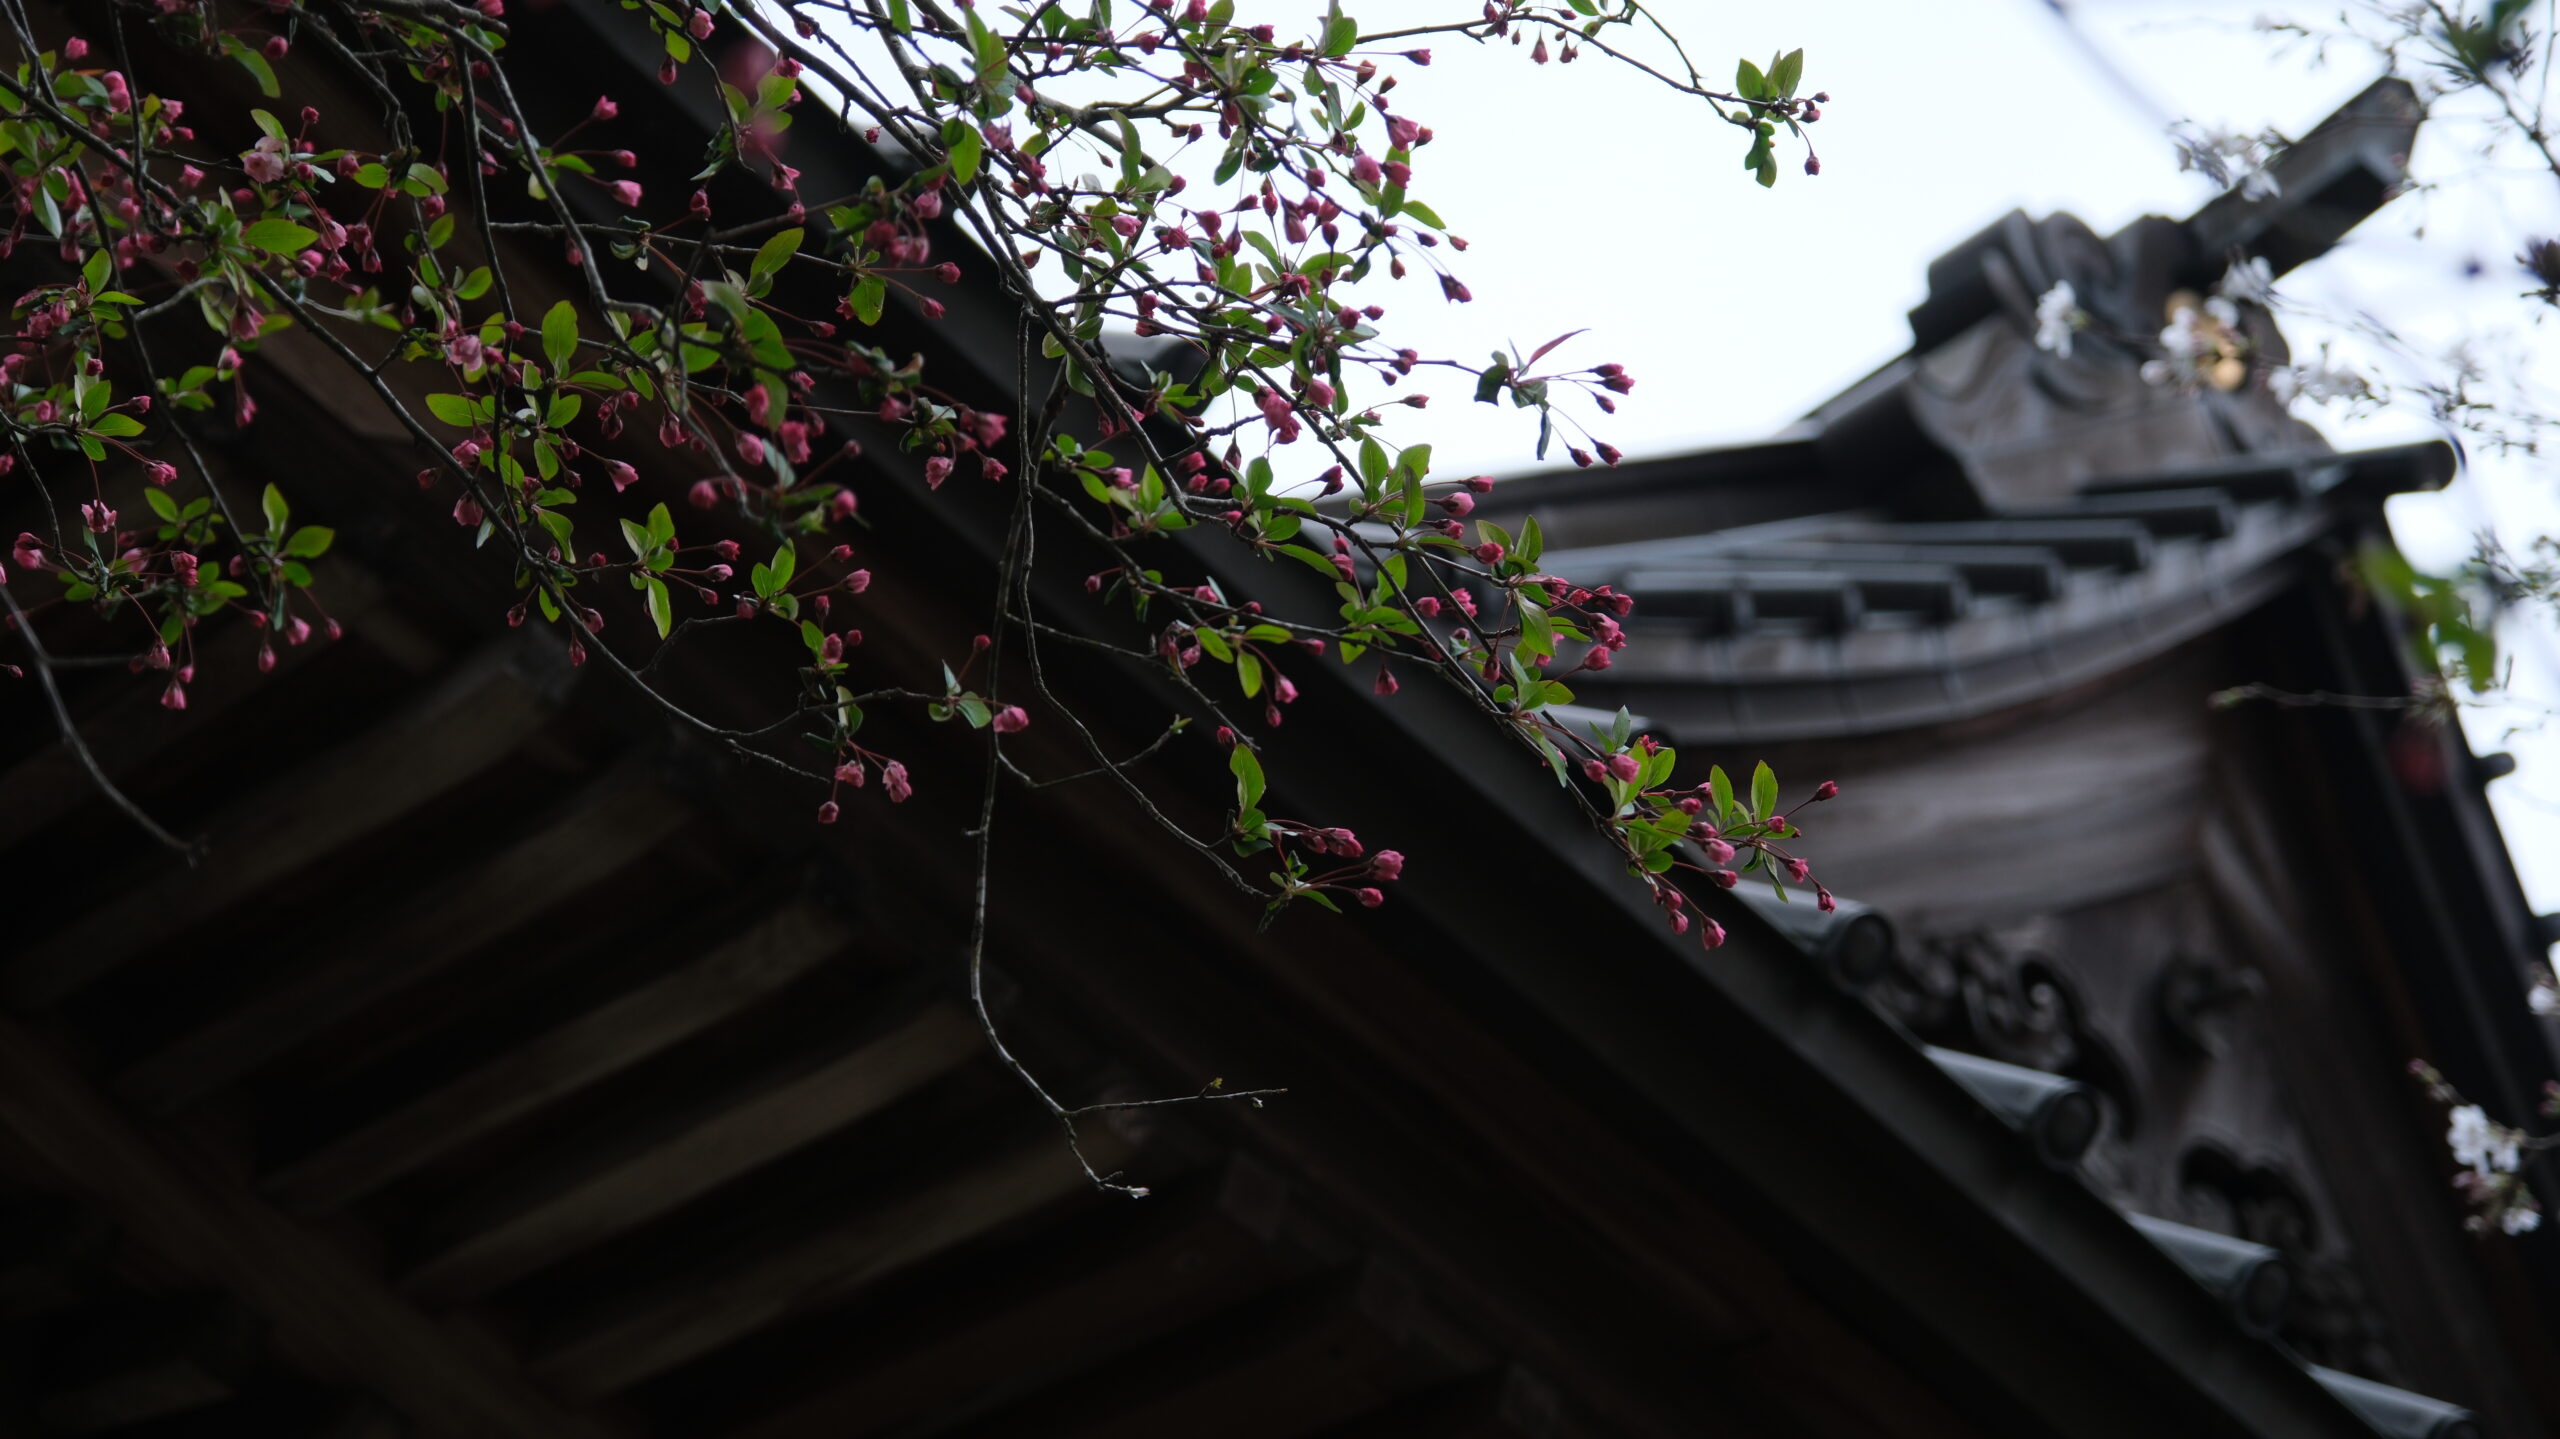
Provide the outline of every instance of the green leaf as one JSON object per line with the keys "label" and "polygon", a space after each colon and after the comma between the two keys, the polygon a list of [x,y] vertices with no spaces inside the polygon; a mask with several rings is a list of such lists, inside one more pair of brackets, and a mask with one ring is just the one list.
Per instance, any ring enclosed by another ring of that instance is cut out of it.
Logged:
{"label": "green leaf", "polygon": [[225,45],[225,51],[253,75],[262,94],[268,98],[278,98],[281,91],[275,72],[263,54],[256,49],[234,39]]}
{"label": "green leaf", "polygon": [[977,130],[963,121],[954,120],[946,126],[945,137],[954,179],[965,185],[975,179],[983,159],[983,141]]}
{"label": "green leaf", "polygon": [[619,525],[627,546],[636,558],[644,558],[656,547],[647,529],[627,519],[619,520]]}
{"label": "green leaf", "polygon": [[1729,779],[1719,765],[1710,770],[1710,793],[1715,809],[1715,822],[1722,824],[1735,807],[1732,787]]}
{"label": "green leaf", "polygon": [[1778,781],[1771,767],[1764,761],[1756,765],[1752,781],[1752,809],[1755,818],[1766,820],[1774,814],[1778,795]]}
{"label": "green leaf", "polygon": [[1760,68],[1747,59],[1738,61],[1736,83],[1736,91],[1744,100],[1761,100],[1769,95],[1768,82]]}
{"label": "green leaf", "polygon": [[1265,791],[1265,777],[1258,760],[1249,748],[1239,741],[1231,750],[1230,767],[1238,782],[1238,794],[1241,809],[1250,810],[1257,808]]}
{"label": "green leaf", "polygon": [[672,625],[671,601],[666,583],[651,575],[644,580],[645,597],[650,616],[661,638],[665,638],[670,634]]}
{"label": "green leaf", "polygon": [[1798,48],[1780,57],[1767,76],[1767,82],[1771,90],[1780,98],[1791,98],[1795,93],[1803,70],[1804,50]]}
{"label": "green leaf", "polygon": [[289,537],[283,547],[283,553],[288,556],[305,559],[317,558],[326,552],[334,540],[334,529],[317,525],[301,527]]}
{"label": "green leaf", "polygon": [[141,434],[144,428],[140,421],[129,415],[118,413],[100,415],[90,427],[95,434],[112,438],[123,438]]}
{"label": "green leaf", "polygon": [[477,414],[473,403],[468,396],[449,393],[434,393],[425,397],[425,402],[432,415],[444,423],[455,427],[470,428],[477,422]]}
{"label": "green leaf", "polygon": [[113,257],[111,250],[100,248],[84,265],[81,272],[84,286],[93,296],[105,290],[112,276]]}
{"label": "green leaf", "polygon": [[1250,698],[1256,696],[1262,688],[1262,664],[1256,656],[1250,653],[1239,653],[1235,661],[1240,688],[1244,696]]}
{"label": "green leaf", "polygon": [[647,532],[651,539],[660,547],[671,543],[675,536],[675,530],[670,513],[663,502],[654,506],[649,514]]}
{"label": "green leaf", "polygon": [[271,217],[247,226],[240,234],[243,242],[256,248],[277,254],[294,254],[308,247],[319,237],[316,230],[289,220]]}
{"label": "green leaf", "polygon": [[281,536],[285,529],[289,515],[289,506],[275,485],[267,484],[262,493],[262,509],[270,537]]}
{"label": "green leaf", "polygon": [[546,358],[555,371],[565,371],[576,353],[580,330],[577,314],[572,302],[564,299],[555,304],[546,314],[541,327],[541,344]]}
{"label": "green leaf", "polygon": [[181,518],[178,504],[162,489],[155,486],[144,489],[144,498],[149,507],[163,520],[175,522]]}
{"label": "green leaf", "polygon": [[762,244],[751,262],[750,281],[762,281],[781,270],[800,249],[805,239],[805,228],[795,227],[777,233]]}
{"label": "green leaf", "polygon": [[778,548],[770,567],[774,578],[774,588],[779,590],[788,585],[796,571],[796,550],[787,539]]}
{"label": "green leaf", "polygon": [[885,282],[879,276],[866,275],[857,282],[849,296],[849,303],[857,318],[865,325],[876,325],[879,321],[885,305],[887,290]]}
{"label": "green leaf", "polygon": [[1348,54],[1357,42],[1359,35],[1359,23],[1350,16],[1340,15],[1335,17],[1328,26],[1324,37],[1323,54],[1326,58],[1339,58]]}

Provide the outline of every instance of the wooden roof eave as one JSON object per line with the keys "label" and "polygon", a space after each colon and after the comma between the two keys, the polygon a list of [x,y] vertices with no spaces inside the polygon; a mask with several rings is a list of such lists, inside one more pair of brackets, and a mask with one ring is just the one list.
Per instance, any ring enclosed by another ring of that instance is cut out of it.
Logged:
{"label": "wooden roof eave", "polygon": [[[2052,1172],[1881,1016],[1828,986],[1783,938],[1735,905],[1721,906],[1735,940],[1710,955],[1672,938],[1530,756],[1441,686],[1410,686],[1394,701],[1374,697],[1364,677],[1327,665],[1313,670],[1291,724],[1267,736],[1278,791],[1292,804],[1378,834],[1411,827],[1412,816],[1365,779],[1373,767],[1394,771],[1441,800],[1429,819],[1437,834],[1474,836],[1465,853],[1411,864],[1396,896],[1444,935],[1464,977],[1526,1002],[1612,1101],[1643,1106],[1635,1128],[1666,1127],[1689,1152],[1689,1164],[1749,1186],[1780,1241],[1850,1294],[1882,1305],[1861,1318],[1885,1347],[1955,1360],[1987,1404],[2061,1434],[2191,1425],[2195,1432],[2362,1436],[2361,1422],[2275,1351],[2241,1334],[2208,1296],[2079,1181]],[[1227,589],[1304,610],[1330,607],[1321,583],[1288,567],[1246,565],[1235,547],[1193,529],[1171,538],[1186,560]],[[1008,309],[992,296],[951,310],[938,332],[996,392],[1008,391],[1017,368]],[[981,501],[930,510],[991,574],[1002,543],[1002,505]],[[1066,626],[1094,627],[1071,564],[1034,573],[1035,602]],[[609,30],[619,12],[582,0],[554,11]],[[826,156],[802,150],[804,173],[823,176]],[[1499,895],[1537,895],[1535,905],[1498,906]],[[2113,1412],[2091,1412],[2091,1394],[2109,1394]]]}

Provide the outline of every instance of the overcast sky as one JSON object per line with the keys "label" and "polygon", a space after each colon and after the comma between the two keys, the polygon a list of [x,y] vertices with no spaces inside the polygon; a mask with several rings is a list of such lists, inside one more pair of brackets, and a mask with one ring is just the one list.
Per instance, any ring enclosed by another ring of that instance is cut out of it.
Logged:
{"label": "overcast sky", "polygon": [[[1429,70],[1407,72],[1398,107],[1443,136],[1422,154],[1415,189],[1476,244],[1461,264],[1477,302],[1451,307],[1407,284],[1391,325],[1424,352],[1473,357],[1506,340],[1532,346],[1576,325],[1593,327],[1566,355],[1628,364],[1640,384],[1605,436],[1637,458],[1763,436],[1908,346],[1905,312],[1924,296],[1927,262],[2009,209],[2070,210],[2104,233],[2145,212],[2185,215],[2214,193],[2197,175],[2181,173],[2163,130],[2168,117],[2300,134],[2378,74],[2370,58],[2339,51],[2324,68],[2253,30],[2254,7],[2144,0],[2086,0],[2072,9],[2077,31],[2040,0],[1829,0],[1817,5],[1662,0],[1700,60],[1806,48],[1805,90],[1828,90],[1820,178],[1788,171],[1773,192],[1747,182],[1731,139],[1687,106],[1592,61],[1534,69],[1520,55],[1443,46]],[[2419,172],[2475,180],[2433,199],[2421,240],[2415,206],[2386,214],[2285,287],[2317,312],[2370,311],[2404,328],[2444,337],[2517,319],[2515,253],[2524,232],[2560,232],[2550,180],[2522,172],[2485,186],[2464,138],[2445,131],[2421,143]],[[2392,502],[2402,541],[2422,563],[2453,564],[2469,551],[2468,536],[2493,521],[2517,546],[2560,528],[2548,467],[2481,455],[2447,493]],[[2514,751],[2522,770],[2490,791],[2537,908],[2560,908],[2560,734],[2509,731],[2544,719],[2533,708],[2466,715],[2475,749]],[[1448,395],[1403,430],[1438,444],[1437,470],[1527,468],[1534,422]],[[2521,694],[2560,700],[2548,626],[2510,634]],[[2347,448],[2433,434],[2421,416],[2346,422],[2307,406],[2302,412]],[[2299,356],[2313,351],[2324,326],[2304,315],[2286,322]],[[2560,354],[2529,336],[2521,361],[2560,375]]]}

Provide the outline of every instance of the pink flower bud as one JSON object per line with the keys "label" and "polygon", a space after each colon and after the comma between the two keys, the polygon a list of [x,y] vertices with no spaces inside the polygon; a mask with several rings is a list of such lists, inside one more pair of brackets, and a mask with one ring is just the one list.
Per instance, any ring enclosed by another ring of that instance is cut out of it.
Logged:
{"label": "pink flower bud", "polygon": [[618,204],[628,208],[636,207],[641,203],[643,192],[641,185],[636,181],[624,179],[612,182],[608,188]]}
{"label": "pink flower bud", "polygon": [[1452,516],[1463,517],[1469,514],[1475,506],[1474,497],[1462,490],[1445,495],[1438,501],[1439,507]]}
{"label": "pink flower bud", "polygon": [[1605,783],[1610,777],[1609,765],[1598,759],[1590,759],[1583,764],[1582,770],[1586,778],[1595,783]]}
{"label": "pink flower bud", "polygon": [[819,824],[834,824],[839,816],[839,806],[831,800],[822,803],[818,808],[816,819]]}
{"label": "pink flower bud", "polygon": [[591,112],[591,119],[599,122],[613,120],[618,114],[618,104],[609,97],[599,97]]}
{"label": "pink flower bud", "polygon": [[716,505],[719,497],[717,488],[710,479],[705,478],[696,481],[689,489],[687,496],[689,503],[700,509],[710,509]]}
{"label": "pink flower bud", "polygon": [[1634,782],[1642,772],[1642,764],[1634,755],[1623,753],[1611,756],[1608,762],[1608,768],[1611,774],[1620,781]]}
{"label": "pink flower bud", "polygon": [[1400,877],[1405,861],[1400,852],[1393,850],[1381,850],[1371,860],[1371,873],[1381,880],[1393,881]]}
{"label": "pink flower bud", "polygon": [[953,467],[953,460],[946,456],[932,456],[927,459],[924,466],[924,476],[929,488],[937,489],[948,479]]}
{"label": "pink flower bud", "polygon": [[711,15],[707,10],[697,8],[687,18],[686,27],[688,33],[694,40],[704,40],[709,38],[713,31],[714,23]]}
{"label": "pink flower bud", "polygon": [[1726,941],[1727,935],[1723,927],[1712,919],[1702,917],[1702,943],[1705,948],[1712,949],[1721,947]]}
{"label": "pink flower bud", "polygon": [[1700,845],[1711,864],[1722,866],[1731,862],[1736,852],[1731,844],[1720,839],[1708,839]]}
{"label": "pink flower bud", "polygon": [[1376,908],[1383,904],[1384,898],[1382,891],[1372,887],[1363,887],[1356,892],[1358,901],[1363,907]]}
{"label": "pink flower bud", "polygon": [[617,493],[621,492],[637,481],[638,477],[636,469],[627,463],[619,460],[607,459],[604,464]]}
{"label": "pink flower bud", "polygon": [[990,727],[997,733],[1015,733],[1027,728],[1029,720],[1026,712],[1019,706],[1007,706],[997,712],[990,721]]}
{"label": "pink flower bud", "polygon": [[1826,780],[1818,785],[1811,796],[1814,801],[1827,801],[1837,796],[1840,791],[1836,783]]}
{"label": "pink flower bud", "polygon": [[1504,557],[1506,553],[1505,547],[1496,541],[1485,541],[1476,546],[1473,551],[1476,558],[1487,564],[1499,563]]}
{"label": "pink flower bud", "polygon": [[882,775],[884,786],[892,802],[904,802],[913,792],[906,768],[899,761],[890,761],[883,768]]}

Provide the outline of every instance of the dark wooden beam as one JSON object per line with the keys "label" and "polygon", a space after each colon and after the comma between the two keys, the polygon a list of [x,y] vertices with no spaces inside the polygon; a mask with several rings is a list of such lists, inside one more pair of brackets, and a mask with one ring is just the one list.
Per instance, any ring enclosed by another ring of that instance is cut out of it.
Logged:
{"label": "dark wooden beam", "polygon": [[925,1317],[922,1328],[850,1351],[851,1368],[840,1365],[825,1385],[742,1431],[738,1439],[802,1439],[819,1434],[844,1439],[906,1431],[931,1416],[939,1421],[994,1407],[1172,1329],[1203,1320],[1303,1271],[1218,1205],[1185,1210],[1176,1198],[1138,1207],[1136,1242],[1085,1255],[1062,1273],[1036,1274],[1010,1249],[991,1257],[1008,1269],[966,1289],[967,1309],[954,1315]]}
{"label": "dark wooden beam", "polygon": [[194,868],[170,870],[136,884],[124,899],[93,911],[22,952],[0,969],[0,996],[19,1009],[43,1006],[119,967],[125,960],[357,838],[374,832],[499,761],[531,736],[550,717],[568,672],[550,637],[527,630],[480,651],[401,715],[314,761],[215,822],[208,857]]}
{"label": "dark wooden beam", "polygon": [[683,822],[685,807],[650,781],[641,762],[614,766],[564,803],[553,820],[389,914],[366,938],[134,1066],[115,1082],[118,1093],[156,1112],[173,1111],[317,1035],[332,1024],[404,990],[642,857]]}
{"label": "dark wooden beam", "polygon": [[[121,779],[149,758],[211,727],[241,703],[333,650],[325,641],[276,648],[277,668],[261,674],[254,660],[263,633],[255,623],[218,625],[200,642],[196,660],[199,680],[188,688],[189,709],[173,713],[159,704],[160,688],[150,684],[126,684],[94,711],[78,716],[82,738],[108,775]],[[0,774],[0,791],[10,802],[0,809],[0,851],[35,834],[97,794],[95,783],[66,746],[52,742]],[[423,675],[445,658],[441,647],[381,606],[381,586],[349,564],[330,592],[340,621],[413,674]]]}
{"label": "dark wooden beam", "polygon": [[0,1018],[0,1123],[72,1186],[110,1213],[121,1229],[172,1269],[229,1293],[267,1319],[280,1352],[324,1381],[371,1390],[403,1410],[425,1434],[463,1439],[602,1439],[610,1432],[589,1417],[563,1407],[504,1362],[461,1341],[397,1296],[344,1255],[263,1203],[238,1180],[143,1131],[95,1091],[37,1033]]}
{"label": "dark wooden beam", "polygon": [[404,1280],[404,1289],[442,1300],[483,1293],[601,1243],[874,1113],[982,1052],[983,1039],[973,1021],[955,1007],[936,1004],[902,1027],[823,1066],[707,1117],[664,1141],[577,1176],[427,1261]]}
{"label": "dark wooden beam", "polygon": [[[855,1215],[845,1223],[770,1253],[716,1283],[683,1287],[560,1344],[536,1361],[536,1372],[568,1392],[588,1396],[612,1393],[715,1351],[766,1327],[840,1299],[866,1284],[1057,1202],[1093,1192],[1060,1136],[1047,1132],[956,1175]],[[1127,1159],[1135,1147],[1112,1126],[1090,1124],[1084,1140],[1085,1153],[1097,1169],[1108,1173]]]}
{"label": "dark wooden beam", "polygon": [[841,949],[850,937],[843,925],[812,904],[797,903],[745,931],[686,968],[625,994],[276,1171],[263,1188],[288,1210],[307,1213],[337,1207],[476,1138],[662,1051],[757,1004]]}

